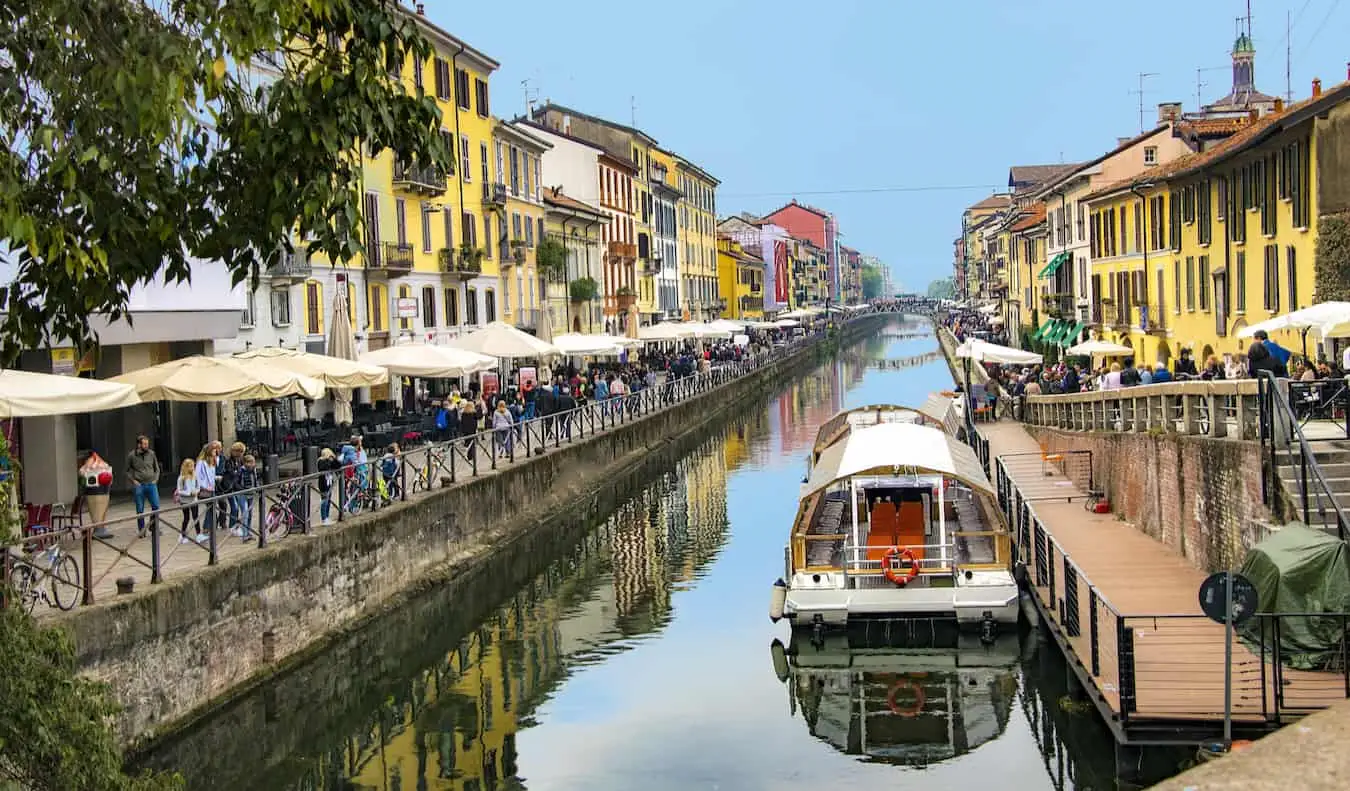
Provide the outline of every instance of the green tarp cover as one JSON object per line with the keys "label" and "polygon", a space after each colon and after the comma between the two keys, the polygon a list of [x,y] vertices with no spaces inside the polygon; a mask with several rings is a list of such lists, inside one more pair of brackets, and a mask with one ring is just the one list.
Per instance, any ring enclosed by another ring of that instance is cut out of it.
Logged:
{"label": "green tarp cover", "polygon": [[1037,274],[1038,280],[1052,276],[1057,270],[1061,266],[1070,259],[1070,255],[1068,252],[1062,252],[1051,259],[1043,269]]}
{"label": "green tarp cover", "polygon": [[1050,319],[1043,323],[1039,328],[1034,336],[1035,340],[1049,340],[1053,334],[1058,329],[1059,319]]}
{"label": "green tarp cover", "polygon": [[[1345,542],[1321,532],[1296,524],[1287,526],[1248,551],[1241,573],[1254,583],[1259,593],[1258,613],[1294,613],[1279,619],[1281,662],[1288,667],[1305,670],[1322,669],[1341,663],[1343,642],[1347,639],[1345,623],[1341,617],[1315,615],[1319,613],[1350,613],[1350,564],[1347,559]],[[1241,626],[1241,636],[1251,650],[1259,653],[1263,644],[1267,652],[1273,650],[1273,618],[1255,618]]]}

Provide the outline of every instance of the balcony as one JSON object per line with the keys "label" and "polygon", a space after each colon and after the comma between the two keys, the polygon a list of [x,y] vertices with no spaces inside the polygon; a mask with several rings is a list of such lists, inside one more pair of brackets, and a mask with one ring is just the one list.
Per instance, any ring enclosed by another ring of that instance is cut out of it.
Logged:
{"label": "balcony", "polygon": [[485,207],[501,207],[505,205],[507,198],[507,186],[503,183],[495,183],[491,184],[485,183],[481,185],[482,193],[482,202]]}
{"label": "balcony", "polygon": [[453,279],[464,281],[471,280],[481,274],[481,260],[475,256],[466,255],[464,251],[451,248],[442,248],[437,252],[438,267],[441,273]]}
{"label": "balcony", "polygon": [[763,311],[764,300],[762,296],[742,295],[739,300],[741,311]]}
{"label": "balcony", "polygon": [[1076,312],[1073,295],[1067,293],[1043,294],[1041,301],[1041,310],[1048,315],[1055,318],[1067,318],[1075,316]]}
{"label": "balcony", "polygon": [[282,251],[280,259],[267,268],[266,275],[277,285],[300,282],[309,278],[312,273],[312,269],[307,250],[302,246],[289,253]]}
{"label": "balcony", "polygon": [[541,309],[535,308],[525,308],[514,311],[514,326],[520,329],[530,331],[537,331],[540,325],[540,317]]}
{"label": "balcony", "polygon": [[390,277],[395,277],[410,273],[413,269],[414,261],[413,249],[411,245],[404,243],[397,243],[383,242],[365,246],[366,269],[374,273],[383,273]]}
{"label": "balcony", "polygon": [[662,269],[663,260],[661,256],[657,256],[652,258],[644,260],[642,269],[643,275],[658,275]]}
{"label": "balcony", "polygon": [[615,241],[611,241],[608,245],[608,253],[611,258],[615,258],[636,259],[637,251],[636,245],[632,244]]}
{"label": "balcony", "polygon": [[1137,319],[1137,326],[1146,333],[1166,333],[1166,315],[1165,306],[1152,304],[1142,304],[1134,306],[1134,312]]}
{"label": "balcony", "polygon": [[762,291],[762,283],[758,282],[750,284],[749,290],[751,294],[760,294]]}
{"label": "balcony", "polygon": [[411,164],[396,162],[394,166],[393,177],[394,188],[421,195],[439,195],[446,192],[446,175],[442,170],[434,166],[419,166]]}

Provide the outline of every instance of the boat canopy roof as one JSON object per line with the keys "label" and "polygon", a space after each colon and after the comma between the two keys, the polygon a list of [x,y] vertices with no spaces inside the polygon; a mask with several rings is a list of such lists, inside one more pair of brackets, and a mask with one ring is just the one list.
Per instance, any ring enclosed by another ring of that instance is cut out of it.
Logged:
{"label": "boat canopy roof", "polygon": [[956,479],[978,492],[991,496],[997,496],[978,459],[969,447],[953,439],[941,430],[911,423],[885,423],[852,431],[845,440],[828,447],[821,453],[801,493],[802,500],[844,479],[862,475],[893,476],[901,474],[934,474]]}
{"label": "boat canopy roof", "polygon": [[941,420],[923,409],[889,404],[874,404],[842,411],[823,424],[818,431],[813,448],[813,456],[848,435],[851,429],[885,423],[928,423],[939,428],[943,427]]}
{"label": "boat canopy roof", "polygon": [[960,420],[957,409],[958,398],[936,391],[929,396],[923,405],[919,407],[919,411],[945,430],[948,434],[955,435],[957,430],[960,426]]}

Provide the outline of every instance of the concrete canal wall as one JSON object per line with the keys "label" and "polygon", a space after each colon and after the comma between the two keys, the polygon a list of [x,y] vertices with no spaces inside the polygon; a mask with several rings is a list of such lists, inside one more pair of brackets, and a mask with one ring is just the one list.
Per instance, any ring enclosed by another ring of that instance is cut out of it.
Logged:
{"label": "concrete canal wall", "polygon": [[[539,457],[319,531],[311,537],[286,541],[237,562],[204,568],[199,574],[174,577],[144,593],[75,611],[59,623],[71,635],[83,673],[107,682],[123,710],[116,725],[123,742],[146,741],[187,724],[415,594],[455,578],[505,542],[546,529],[550,518],[565,510],[590,510],[602,491],[619,492],[653,455],[712,424],[738,405],[759,401],[766,393],[815,365],[820,349],[811,348],[706,393],[583,442],[553,450]],[[864,317],[843,330],[844,343],[874,331],[886,317]]]}

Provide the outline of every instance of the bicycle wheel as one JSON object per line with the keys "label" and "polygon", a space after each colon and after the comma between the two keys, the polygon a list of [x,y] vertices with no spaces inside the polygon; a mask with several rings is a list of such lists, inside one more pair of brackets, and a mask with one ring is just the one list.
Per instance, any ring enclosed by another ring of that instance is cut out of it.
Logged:
{"label": "bicycle wheel", "polygon": [[279,506],[274,506],[268,513],[265,522],[265,528],[267,532],[267,537],[269,541],[285,536],[289,531],[289,526],[287,516],[285,509]]}
{"label": "bicycle wheel", "polygon": [[14,594],[20,606],[30,614],[34,611],[39,594],[38,589],[38,574],[34,568],[26,564],[16,563],[11,570],[10,580]]}
{"label": "bicycle wheel", "polygon": [[352,515],[359,515],[365,506],[365,497],[361,495],[356,495],[349,500],[348,505],[348,513]]}
{"label": "bicycle wheel", "polygon": [[52,569],[51,578],[51,588],[56,606],[63,610],[71,610],[78,604],[83,587],[77,562],[72,555],[62,555]]}

